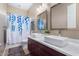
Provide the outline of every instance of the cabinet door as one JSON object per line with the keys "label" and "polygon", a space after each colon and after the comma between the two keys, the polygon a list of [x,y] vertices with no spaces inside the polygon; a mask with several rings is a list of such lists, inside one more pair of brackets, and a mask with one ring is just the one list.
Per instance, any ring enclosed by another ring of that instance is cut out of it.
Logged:
{"label": "cabinet door", "polygon": [[41,50],[40,52],[41,47],[39,46],[38,42],[35,41],[29,38],[28,43],[28,48],[30,52],[31,55],[36,56],[41,56]]}
{"label": "cabinet door", "polygon": [[53,56],[65,56],[65,55],[59,52],[54,49],[52,49],[46,46],[43,46],[42,50],[47,54],[44,55]]}

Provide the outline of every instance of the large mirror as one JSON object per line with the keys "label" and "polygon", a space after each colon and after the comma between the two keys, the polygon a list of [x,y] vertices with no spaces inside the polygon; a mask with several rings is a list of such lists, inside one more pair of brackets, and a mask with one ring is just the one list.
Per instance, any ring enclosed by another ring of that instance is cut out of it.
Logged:
{"label": "large mirror", "polygon": [[56,30],[61,29],[75,29],[76,27],[76,4],[74,3],[60,3],[56,4],[56,5],[51,7],[51,13],[50,11],[51,15],[51,23],[50,21],[51,25],[50,23],[51,27],[50,25],[51,29],[56,29],[54,30],[58,29]]}
{"label": "large mirror", "polygon": [[[40,21],[41,25],[40,26],[41,26],[40,30],[43,30],[48,29],[48,25],[47,21],[48,23],[47,16],[47,10],[45,10],[45,11],[38,15],[38,18],[37,23]],[[40,24],[37,24],[37,26],[39,31],[39,27],[38,25]]]}

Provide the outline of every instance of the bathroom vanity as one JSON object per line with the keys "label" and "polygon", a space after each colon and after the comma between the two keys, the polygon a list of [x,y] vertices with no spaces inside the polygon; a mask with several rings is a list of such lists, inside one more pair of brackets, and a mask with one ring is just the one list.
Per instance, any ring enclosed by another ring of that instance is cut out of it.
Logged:
{"label": "bathroom vanity", "polygon": [[28,49],[31,55],[36,56],[79,56],[79,40],[77,39],[73,39],[65,37],[51,35],[39,34],[38,32],[37,34],[31,35],[28,39]]}
{"label": "bathroom vanity", "polygon": [[63,54],[57,51],[46,46],[30,38],[27,39],[29,39],[28,42],[28,48],[30,52],[31,55],[38,56],[65,56],[65,54]]}

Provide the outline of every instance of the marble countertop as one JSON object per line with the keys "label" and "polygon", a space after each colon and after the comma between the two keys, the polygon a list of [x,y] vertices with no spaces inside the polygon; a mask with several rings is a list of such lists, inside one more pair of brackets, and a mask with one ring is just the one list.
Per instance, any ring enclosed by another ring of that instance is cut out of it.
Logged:
{"label": "marble countertop", "polygon": [[[40,38],[38,37],[31,36],[29,37],[36,41],[52,49],[54,49],[59,52],[69,56],[79,56],[79,40],[75,39],[67,38],[69,39],[65,40],[67,43],[67,45],[63,47],[58,47],[54,45],[52,45],[48,43],[45,42],[43,36],[44,36],[46,35],[42,35]],[[47,36],[48,36],[48,35],[47,34]],[[49,34],[49,36],[50,36],[50,35]]]}

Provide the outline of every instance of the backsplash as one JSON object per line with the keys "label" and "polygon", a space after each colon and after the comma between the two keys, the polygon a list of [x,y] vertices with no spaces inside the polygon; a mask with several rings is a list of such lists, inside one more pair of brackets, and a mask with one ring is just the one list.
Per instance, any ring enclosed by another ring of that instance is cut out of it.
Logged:
{"label": "backsplash", "polygon": [[[75,39],[79,39],[79,31],[77,30],[62,30],[61,32],[61,36],[67,37]],[[58,30],[51,30],[51,33],[49,34],[55,35],[59,35],[58,31],[59,32]]]}

